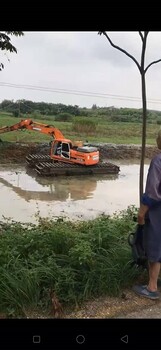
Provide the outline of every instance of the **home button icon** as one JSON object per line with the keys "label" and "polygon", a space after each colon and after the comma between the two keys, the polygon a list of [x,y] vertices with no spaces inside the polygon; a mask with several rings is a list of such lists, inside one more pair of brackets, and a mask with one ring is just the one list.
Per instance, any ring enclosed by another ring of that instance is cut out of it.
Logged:
{"label": "home button icon", "polygon": [[83,344],[85,342],[85,338],[84,335],[78,335],[76,338],[76,342],[79,344]]}

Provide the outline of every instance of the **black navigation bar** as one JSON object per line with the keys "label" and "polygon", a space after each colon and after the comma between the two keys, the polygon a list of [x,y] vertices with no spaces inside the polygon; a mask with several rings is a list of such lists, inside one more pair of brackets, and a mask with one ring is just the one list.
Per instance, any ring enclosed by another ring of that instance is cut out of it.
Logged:
{"label": "black navigation bar", "polygon": [[91,350],[116,350],[127,349],[156,350],[160,349],[160,333],[157,329],[160,325],[160,320],[119,319],[104,319],[100,320],[96,319],[88,320],[86,319],[52,320],[14,320],[0,320],[0,349],[5,350],[10,350],[14,349],[19,350],[67,350],[65,349],[75,350],[79,349],[82,350],[86,349]]}

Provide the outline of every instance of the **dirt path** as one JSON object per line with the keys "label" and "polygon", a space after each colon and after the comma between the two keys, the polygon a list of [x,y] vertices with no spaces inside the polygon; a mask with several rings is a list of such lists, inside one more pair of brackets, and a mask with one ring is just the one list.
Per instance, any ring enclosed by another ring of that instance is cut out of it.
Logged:
{"label": "dirt path", "polygon": [[129,314],[121,314],[117,317],[115,318],[135,318],[153,319],[157,318],[161,319],[161,301],[156,303],[154,303],[150,306],[147,306],[143,308],[143,309],[128,313]]}
{"label": "dirt path", "polygon": [[[63,315],[58,315],[48,314],[36,311],[34,312],[33,310],[26,312],[26,318],[38,318],[45,319],[51,318],[80,319],[104,319],[111,318],[115,319],[124,318],[161,318],[161,300],[151,300],[137,296],[135,293],[130,290],[126,290],[119,298],[111,297],[101,297],[97,299],[84,303],[81,307],[75,308],[75,310],[71,312],[71,310],[65,311]],[[0,318],[4,317],[1,314]]]}
{"label": "dirt path", "polygon": [[71,313],[66,313],[65,318],[124,318],[161,318],[161,300],[151,300],[137,296],[134,292],[130,290],[126,290],[120,298],[109,297],[107,298],[101,298],[85,303],[81,310],[76,310]]}

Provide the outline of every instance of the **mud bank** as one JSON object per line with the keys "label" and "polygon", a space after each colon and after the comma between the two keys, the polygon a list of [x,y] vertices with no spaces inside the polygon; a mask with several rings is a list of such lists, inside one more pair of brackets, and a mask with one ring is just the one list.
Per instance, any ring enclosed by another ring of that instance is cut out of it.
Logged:
{"label": "mud bank", "polygon": [[20,164],[25,164],[25,159],[27,155],[34,152],[35,149],[36,151],[37,145],[35,144],[29,143],[27,144],[7,142],[0,142],[0,161],[3,165],[3,163],[7,164],[11,163]]}
{"label": "mud bank", "polygon": [[[50,152],[50,145],[47,143],[27,143],[5,142],[0,142],[0,163],[10,163],[25,164],[25,157],[30,154],[34,153],[49,154]],[[98,143],[92,143],[91,146],[97,146],[100,152],[100,158],[101,160],[105,158],[108,159],[120,159],[124,160],[131,159],[140,159],[141,151],[141,146],[139,145],[112,144],[106,143],[108,144]],[[145,155],[148,159],[152,158],[156,154],[160,152],[156,147],[152,146],[146,146],[146,150]]]}

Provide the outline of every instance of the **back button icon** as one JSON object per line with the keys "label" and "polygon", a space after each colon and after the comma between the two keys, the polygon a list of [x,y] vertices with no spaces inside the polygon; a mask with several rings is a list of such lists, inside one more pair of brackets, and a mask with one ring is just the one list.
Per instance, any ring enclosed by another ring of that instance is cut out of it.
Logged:
{"label": "back button icon", "polygon": [[128,335],[126,335],[122,337],[121,340],[123,342],[127,344],[128,344]]}

